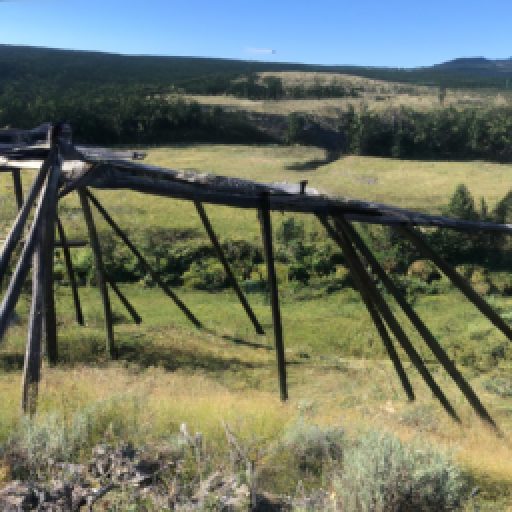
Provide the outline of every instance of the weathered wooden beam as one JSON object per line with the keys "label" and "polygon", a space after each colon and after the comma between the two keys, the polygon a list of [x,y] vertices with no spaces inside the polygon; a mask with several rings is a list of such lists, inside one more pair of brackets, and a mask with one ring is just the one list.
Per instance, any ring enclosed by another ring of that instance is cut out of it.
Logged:
{"label": "weathered wooden beam", "polygon": [[67,238],[61,221],[57,215],[56,221],[59,234],[60,244],[63,250],[64,259],[67,273],[71,289],[77,323],[82,326],[84,325],[84,320],[78,291],[78,287],[73,266]]}
{"label": "weathered wooden beam", "polygon": [[396,351],[390,336],[376,305],[372,302],[372,295],[365,282],[365,276],[361,275],[345,247],[345,242],[338,234],[325,217],[319,216],[319,220],[335,243],[341,248],[344,254],[352,276],[367,309],[387,352],[407,396],[410,401],[414,401],[415,397],[414,392],[404,368]]}
{"label": "weathered wooden beam", "polygon": [[455,364],[448,356],[435,337],[407,301],[403,295],[383,268],[357,232],[351,224],[340,218],[340,222],[343,222],[346,232],[351,240],[371,267],[374,273],[378,276],[385,287],[399,305],[437,359],[459,388],[477,414],[477,415],[497,430],[496,424],[470,385],[464,378],[457,368]]}
{"label": "weathered wooden beam", "polygon": [[37,403],[38,387],[40,379],[42,355],[42,328],[43,306],[43,276],[42,269],[43,261],[40,240],[40,236],[38,236],[38,242],[33,254],[32,279],[32,295],[28,329],[28,335],[24,363],[22,382],[22,400],[21,405],[23,413],[33,415],[36,409]]}
{"label": "weathered wooden beam", "polygon": [[58,353],[57,324],[54,291],[54,256],[55,234],[55,227],[57,211],[57,193],[59,180],[61,172],[61,164],[62,160],[59,153],[50,171],[47,190],[47,201],[44,212],[44,218],[41,229],[41,247],[43,262],[43,277],[44,281],[43,290],[43,330],[45,337],[48,360],[50,364],[56,364],[58,361]]}
{"label": "weathered wooden beam", "polygon": [[270,213],[268,205],[268,198],[264,195],[260,198],[261,204],[259,213],[262,231],[263,244],[267,268],[268,280],[270,291],[273,325],[279,379],[280,395],[282,401],[286,401],[288,397],[287,384],[285,355],[282,324],[279,301],[277,277],[275,269],[273,248],[272,229]]}
{"label": "weathered wooden beam", "polygon": [[422,359],[415,349],[387,304],[361,262],[346,233],[345,234],[343,223],[334,218],[337,232],[345,243],[346,254],[351,258],[358,271],[361,276],[365,276],[365,281],[367,289],[371,293],[373,301],[378,308],[382,316],[416,368],[427,385],[446,411],[455,421],[460,422],[458,415],[437,383],[436,383]]}
{"label": "weathered wooden beam", "polygon": [[481,313],[511,341],[512,341],[512,329],[492,308],[453,267],[444,260],[431,248],[420,234],[415,230],[407,226],[401,225],[392,228],[405,237],[427,258],[434,262],[436,265],[467,298],[477,307]]}
{"label": "weathered wooden beam", "polygon": [[14,192],[18,211],[22,209],[23,203],[23,197],[22,182],[21,178],[20,169],[14,169],[11,171],[13,182]]}
{"label": "weathered wooden beam", "polygon": [[200,202],[196,201],[194,203],[204,227],[210,239],[220,261],[223,266],[227,276],[240,302],[258,334],[263,335],[264,331],[261,325],[255,315],[239,285],[235,276],[226,258],[221,246],[203,206]]}
{"label": "weathered wooden beam", "polygon": [[53,150],[45,161],[34,181],[31,187],[23,205],[16,218],[6,238],[0,254],[0,281],[3,277],[8,267],[13,252],[21,237],[32,206],[40,192],[49,170],[56,160],[57,156],[56,150]]}
{"label": "weathered wooden beam", "polygon": [[97,282],[103,304],[106,335],[106,349],[111,358],[116,358],[117,356],[114,339],[113,320],[111,307],[106,280],[100,244],[86,192],[82,189],[79,189],[78,192],[87,227],[89,234],[89,238],[95,261]]}
{"label": "weathered wooden beam", "polygon": [[93,194],[85,188],[87,196],[101,214],[105,220],[131,251],[135,255],[138,260],[140,265],[146,270],[155,282],[164,292],[167,296],[171,298],[174,302],[193,324],[198,328],[202,327],[201,323],[193,314],[183,302],[163,281],[131,241]]}
{"label": "weathered wooden beam", "polygon": [[38,231],[41,227],[42,221],[47,200],[47,191],[50,179],[49,173],[46,184],[37,201],[34,217],[19,258],[12,275],[7,289],[0,305],[0,341],[2,340],[9,324],[9,320],[19,297],[24,282],[31,265],[31,260],[38,238]]}
{"label": "weathered wooden beam", "polygon": [[322,195],[313,189],[308,189],[301,195],[299,185],[260,183],[253,181],[201,173],[186,172],[121,161],[98,161],[90,160],[90,169],[83,172],[72,173],[64,185],[62,195],[84,186],[108,189],[129,189],[140,192],[168,197],[198,201],[204,204],[219,204],[240,208],[258,208],[261,194],[266,192],[269,196],[269,206],[271,210],[295,212],[314,213],[330,216],[344,215],[362,222],[387,224],[406,223],[468,231],[497,232],[512,234],[512,224],[498,224],[487,222],[469,221],[440,216],[430,215],[374,202]]}
{"label": "weathered wooden beam", "polygon": [[141,323],[142,319],[133,306],[119,288],[116,282],[106,274],[105,277],[112,289],[115,293],[134,321],[137,325]]}

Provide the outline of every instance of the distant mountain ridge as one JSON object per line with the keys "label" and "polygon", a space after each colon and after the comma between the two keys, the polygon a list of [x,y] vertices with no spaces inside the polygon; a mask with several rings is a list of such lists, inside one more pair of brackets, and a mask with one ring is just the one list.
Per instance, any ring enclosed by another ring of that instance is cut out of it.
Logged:
{"label": "distant mountain ridge", "polygon": [[484,57],[471,57],[467,58],[459,58],[429,67],[432,69],[451,70],[451,71],[464,72],[485,73],[489,74],[512,73],[512,58],[502,59],[488,59]]}
{"label": "distant mountain ridge", "polygon": [[0,91],[7,86],[23,87],[27,84],[39,84],[44,88],[108,87],[126,84],[160,88],[173,85],[180,87],[191,81],[199,81],[206,76],[234,77],[249,73],[268,71],[297,71],[336,72],[377,79],[418,84],[441,85],[452,87],[487,87],[502,88],[508,86],[508,78],[512,79],[512,59],[460,58],[428,67],[406,68],[391,68],[345,65],[333,66],[239,60],[197,57],[173,57],[129,55],[87,51],[67,50],[25,46],[0,45]]}

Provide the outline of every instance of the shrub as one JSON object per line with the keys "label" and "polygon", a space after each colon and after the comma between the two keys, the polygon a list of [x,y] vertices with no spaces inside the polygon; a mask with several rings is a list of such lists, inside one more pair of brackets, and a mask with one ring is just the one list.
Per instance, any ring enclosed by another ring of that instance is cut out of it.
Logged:
{"label": "shrub", "polygon": [[493,289],[493,285],[490,278],[487,270],[483,268],[479,267],[475,267],[472,273],[470,278],[472,287],[481,295],[486,295],[490,293]]}
{"label": "shrub", "polygon": [[107,434],[118,439],[129,439],[137,434],[138,411],[141,405],[135,396],[121,396],[94,403],[80,410],[75,411],[69,418],[63,414],[53,413],[41,415],[36,418],[24,418],[4,448],[4,455],[10,466],[14,477],[35,476],[44,476],[52,464],[59,462],[67,462],[76,460],[87,450],[104,438]]}
{"label": "shrub", "polygon": [[183,274],[184,285],[191,288],[214,291],[212,290],[219,290],[227,286],[228,282],[223,266],[219,261],[213,258],[210,258],[193,262],[188,271]]}
{"label": "shrub", "polygon": [[507,397],[512,397],[512,379],[498,376],[493,376],[486,380],[483,385],[486,390],[504,398]]}
{"label": "shrub", "polygon": [[400,511],[404,510],[435,511],[451,510],[459,505],[465,492],[465,483],[459,470],[443,455],[421,445],[407,445],[389,434],[371,433],[364,436],[352,447],[345,450],[342,470],[334,479],[334,486],[339,510],[374,512]]}
{"label": "shrub", "polygon": [[325,464],[335,461],[341,461],[343,452],[343,447],[344,431],[340,428],[322,428],[316,425],[308,425],[302,421],[299,422],[285,432],[283,439],[283,447],[287,450],[292,453],[296,460],[297,465],[301,472],[307,473],[320,474]]}
{"label": "shrub", "polygon": [[509,273],[505,272],[501,273],[494,273],[492,276],[492,281],[495,287],[496,291],[500,294],[504,296],[512,296],[512,277]]}
{"label": "shrub", "polygon": [[431,262],[427,260],[417,260],[410,265],[407,271],[407,275],[421,280],[425,282],[430,283],[441,278],[441,276],[435,265]]}
{"label": "shrub", "polygon": [[258,481],[261,488],[267,487],[278,493],[286,493],[295,488],[299,480],[306,489],[313,489],[320,484],[323,477],[329,475],[333,463],[341,463],[343,453],[344,431],[340,428],[325,428],[315,425],[309,425],[302,419],[287,428],[282,437],[269,451],[259,471]]}
{"label": "shrub", "polygon": [[304,223],[301,221],[293,217],[288,217],[282,221],[277,230],[276,237],[279,242],[287,246],[290,242],[298,240],[304,240],[305,234]]}

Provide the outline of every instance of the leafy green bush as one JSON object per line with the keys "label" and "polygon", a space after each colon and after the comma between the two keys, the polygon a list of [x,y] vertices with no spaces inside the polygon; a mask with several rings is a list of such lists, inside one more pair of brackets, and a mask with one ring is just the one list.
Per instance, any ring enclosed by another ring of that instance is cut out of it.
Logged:
{"label": "leafy green bush", "polygon": [[428,260],[416,260],[408,267],[407,274],[409,277],[416,278],[430,284],[432,281],[440,279],[441,275],[437,268],[433,263]]}
{"label": "leafy green bush", "polygon": [[276,237],[279,243],[286,245],[293,241],[304,240],[305,234],[304,223],[300,220],[294,217],[286,217],[280,224],[277,229],[276,233]]}
{"label": "leafy green bush", "polygon": [[404,444],[397,438],[389,434],[371,433],[364,436],[353,446],[345,450],[342,469],[334,479],[334,486],[340,510],[349,510],[355,512],[384,512],[412,510],[425,511],[439,511],[452,510],[461,504],[466,488],[465,483],[460,471],[443,455],[425,446]]}
{"label": "leafy green bush", "polygon": [[217,260],[213,258],[209,258],[205,260],[199,260],[192,263],[189,270],[184,273],[183,276],[184,285],[190,288],[213,291],[222,289],[226,287],[228,283],[228,280],[222,264]]}

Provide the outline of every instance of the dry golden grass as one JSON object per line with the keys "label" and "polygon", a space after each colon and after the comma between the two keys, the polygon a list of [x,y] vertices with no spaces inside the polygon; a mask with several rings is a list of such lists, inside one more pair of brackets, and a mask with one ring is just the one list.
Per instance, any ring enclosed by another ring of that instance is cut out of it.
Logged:
{"label": "dry golden grass", "polygon": [[[494,486],[512,486],[512,423],[509,415],[500,411],[500,401],[482,392],[478,382],[474,383],[502,427],[505,437],[499,438],[475,417],[456,394],[454,387],[443,376],[436,375],[461,412],[463,427],[452,422],[433,400],[412,371],[414,386],[418,391],[416,404],[407,404],[390,364],[386,361],[345,360],[337,371],[327,364],[321,365],[303,364],[298,371],[290,367],[291,399],[285,404],[280,403],[276,393],[255,389],[236,390],[236,386],[221,384],[216,378],[196,372],[178,371],[171,373],[155,367],[142,370],[135,365],[110,364],[104,367],[44,368],[39,415],[54,411],[70,416],[80,408],[116,397],[120,398],[118,414],[125,417],[126,423],[134,423],[137,433],[133,440],[143,443],[168,438],[178,432],[180,423],[186,422],[191,432],[201,431],[210,447],[225,444],[222,422],[227,422],[244,442],[264,446],[281,435],[285,428],[301,417],[312,423],[344,427],[351,438],[369,430],[389,430],[405,440],[419,439],[448,453],[476,478],[479,483]],[[4,417],[12,418],[12,427],[16,424],[17,404],[8,399],[19,394],[18,374],[0,375],[0,394],[2,398]],[[259,377],[275,379],[274,375]]]}
{"label": "dry golden grass", "polygon": [[[441,108],[439,100],[439,87],[423,86],[383,81],[336,73],[300,72],[265,72],[258,75],[260,79],[271,75],[280,78],[285,89],[300,85],[307,87],[315,85],[340,85],[348,88],[353,87],[359,89],[359,97],[308,99],[252,100],[223,95],[218,96],[198,95],[185,95],[184,98],[204,105],[219,106],[229,110],[238,110],[258,113],[287,115],[293,112],[301,112],[328,118],[337,118],[351,106],[357,110],[364,108],[374,111],[380,111],[404,107],[420,111],[425,111]],[[486,90],[476,90],[448,89],[443,106],[459,108],[474,107],[503,107],[512,105],[512,94],[504,91],[498,93]]]}
{"label": "dry golden grass", "polygon": [[[342,425],[352,436],[365,429],[388,429],[405,439],[418,436],[449,452],[490,491],[504,496],[506,488],[512,488],[512,400],[485,393],[480,377],[471,380],[502,428],[506,437],[499,439],[473,415],[449,380],[436,371],[436,377],[461,411],[464,426],[460,429],[442,412],[416,376],[413,381],[418,394],[417,404],[407,404],[388,361],[342,360],[331,351],[326,358],[319,340],[327,333],[312,323],[322,319],[337,335],[344,330],[332,318],[345,322],[346,337],[354,336],[349,329],[372,330],[363,317],[352,318],[352,310],[341,309],[338,296],[318,303],[314,311],[309,302],[283,309],[285,323],[301,314],[302,324],[287,337],[287,355],[293,362],[289,369],[291,400],[283,405],[277,399],[274,352],[233,343],[216,334],[192,331],[174,319],[175,312],[155,300],[156,292],[133,287],[128,293],[146,321],[140,328],[116,326],[120,342],[127,344],[138,335],[135,329],[143,329],[153,346],[121,363],[100,362],[85,366],[79,359],[59,368],[44,368],[39,413],[55,411],[68,415],[85,406],[120,396],[127,404],[118,411],[130,421],[136,421],[140,439],[161,438],[175,433],[184,421],[192,431],[201,430],[212,444],[224,437],[221,421],[228,421],[243,438],[263,443],[278,437],[285,427],[301,416],[319,424]],[[157,165],[201,170],[265,181],[309,181],[311,186],[334,194],[395,204],[438,213],[460,181],[466,183],[475,196],[484,196],[492,207],[509,189],[512,182],[512,166],[477,162],[415,162],[349,156],[313,171],[293,171],[289,167],[323,156],[320,150],[301,147],[196,145],[149,149],[148,161]],[[138,230],[150,227],[202,228],[192,206],[185,202],[147,196],[123,191],[101,191],[99,195],[122,226]],[[207,207],[220,236],[256,238],[260,235],[254,213],[218,207]],[[81,290],[91,331],[70,326],[71,311],[64,312],[63,343],[78,343],[87,351],[93,337],[102,339],[100,301],[90,300],[95,290]],[[0,373],[0,434],[4,439],[19,425],[19,371]],[[240,307],[220,298],[215,301],[191,294],[187,297],[200,317],[206,319],[213,306],[218,309],[221,320],[213,322],[222,335],[245,335],[249,327],[224,330],[218,327],[224,317],[234,321]],[[431,297],[418,305],[420,313],[443,320],[441,326],[450,325],[449,314],[462,314],[468,332],[474,321],[474,311],[451,311],[442,297]],[[66,199],[63,218],[70,233],[86,233],[75,196]],[[6,174],[0,176],[2,221],[6,226],[14,214],[11,184]],[[1,351],[20,353],[25,325],[10,330],[13,342]],[[258,314],[269,324],[269,307],[251,297]],[[301,360],[297,351],[311,347],[313,358]],[[197,359],[216,363],[209,369],[193,362]],[[163,370],[174,358],[178,371]],[[143,355],[153,361],[149,366],[140,360]],[[510,304],[503,298],[505,311]]]}
{"label": "dry golden grass", "polygon": [[[336,119],[351,106],[357,111],[366,108],[372,111],[396,110],[402,107],[422,111],[427,111],[440,108],[438,93],[427,92],[421,95],[404,93],[396,94],[386,94],[364,93],[360,98],[320,98],[268,100],[253,100],[224,95],[215,96],[203,95],[183,95],[184,99],[197,102],[203,105],[218,106],[235,111],[242,111],[259,113],[287,115],[293,112],[300,112],[317,116]],[[448,91],[443,106],[456,108],[473,107],[499,107],[510,106],[512,102],[510,94],[501,93],[497,94],[473,92]]]}

